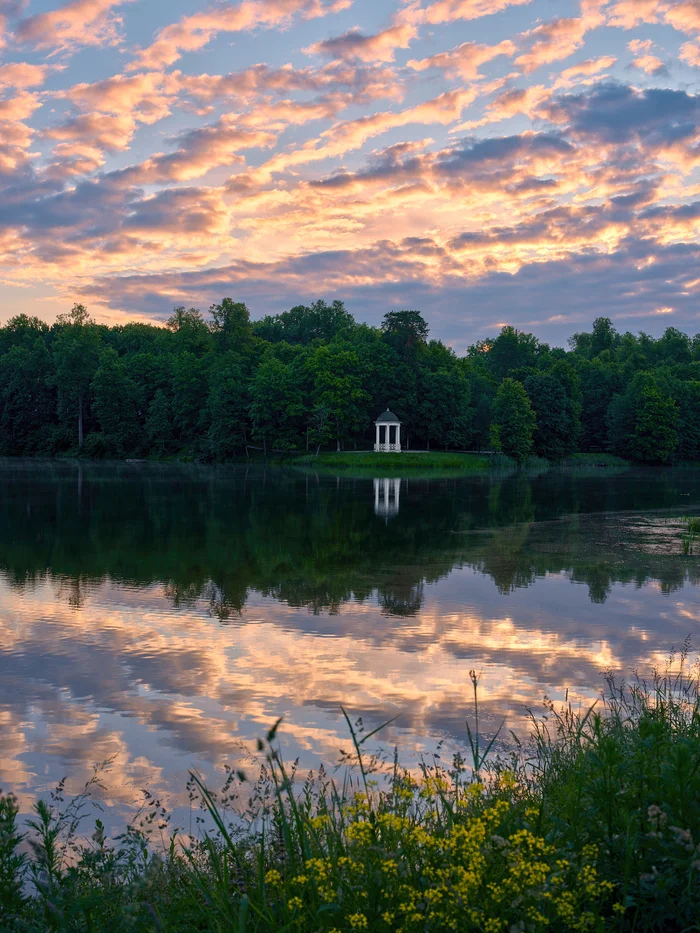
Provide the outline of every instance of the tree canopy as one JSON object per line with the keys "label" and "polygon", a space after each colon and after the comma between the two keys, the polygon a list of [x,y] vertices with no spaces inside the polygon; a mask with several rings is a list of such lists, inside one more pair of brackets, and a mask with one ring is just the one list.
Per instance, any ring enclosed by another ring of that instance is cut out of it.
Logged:
{"label": "tree canopy", "polygon": [[575,451],[608,451],[646,464],[700,459],[700,339],[669,327],[658,340],[646,334],[619,333],[608,318],[597,317],[590,330],[574,334],[567,349],[555,348],[511,326],[474,344],[463,357],[430,335],[428,323],[418,310],[389,311],[378,328],[357,322],[341,301],[319,301],[253,322],[246,304],[225,297],[203,314],[196,308],[176,307],[164,326],[136,323],[108,327],[96,323],[80,303],[50,325],[26,315],[15,316],[0,331],[0,454],[13,455],[85,454],[110,457],[184,456],[223,461],[244,456],[251,445],[268,450],[364,449],[373,445],[373,419],[388,405],[402,421],[402,439],[410,448],[500,450],[520,463],[532,454],[557,462]]}

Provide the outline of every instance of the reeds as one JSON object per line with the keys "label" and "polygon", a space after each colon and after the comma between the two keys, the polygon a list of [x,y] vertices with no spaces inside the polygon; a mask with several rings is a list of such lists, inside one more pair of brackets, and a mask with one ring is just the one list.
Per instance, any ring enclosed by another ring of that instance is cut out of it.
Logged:
{"label": "reeds", "polygon": [[681,533],[681,541],[682,551],[685,556],[693,555],[697,537],[700,535],[700,517],[688,517],[683,519],[685,526],[685,531]]}
{"label": "reeds", "polygon": [[[700,709],[695,671],[689,671],[687,645],[677,662],[662,673],[628,683],[609,677],[599,703],[587,710],[548,702],[544,714],[532,717],[531,740],[505,745],[501,730],[488,737],[480,732],[478,676],[472,671],[473,715],[467,727],[469,759],[459,754],[447,763],[437,754],[414,771],[401,767],[398,757],[368,750],[377,733],[345,714],[351,746],[336,776],[324,770],[302,779],[281,755],[276,724],[258,745],[265,762],[254,786],[240,773],[230,772],[223,793],[214,794],[195,773],[190,784],[193,801],[201,806],[207,828],[198,838],[174,836],[159,852],[148,841],[148,827],[166,827],[155,800],[149,814],[115,841],[106,840],[99,821],[91,840],[78,843],[76,826],[83,802],[64,804],[61,796],[38,807],[23,839],[13,798],[0,796],[0,929],[14,933],[41,931],[208,931],[321,933],[459,931],[680,931],[696,929],[700,908]],[[241,789],[248,789],[246,806],[234,815],[231,804]]]}

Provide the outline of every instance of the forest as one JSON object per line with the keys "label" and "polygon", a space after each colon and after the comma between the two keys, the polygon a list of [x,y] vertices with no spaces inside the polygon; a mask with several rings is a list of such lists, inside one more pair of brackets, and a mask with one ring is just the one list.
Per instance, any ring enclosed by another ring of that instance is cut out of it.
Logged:
{"label": "forest", "polygon": [[389,406],[402,421],[402,442],[411,449],[496,451],[521,464],[534,456],[557,462],[577,452],[607,452],[636,462],[661,463],[700,460],[700,335],[690,337],[671,327],[658,340],[644,333],[619,333],[607,317],[596,318],[590,331],[573,334],[566,349],[554,347],[510,326],[470,347],[464,357],[430,337],[428,324],[418,310],[387,312],[380,328],[357,322],[341,301],[315,303],[253,321],[246,305],[226,298],[203,314],[194,308],[177,307],[165,326],[135,322],[110,327],[95,322],[80,303],[50,325],[34,317],[19,314],[0,329],[0,454],[7,456],[83,456],[93,458],[176,458],[223,462],[263,454],[371,449],[376,415]]}

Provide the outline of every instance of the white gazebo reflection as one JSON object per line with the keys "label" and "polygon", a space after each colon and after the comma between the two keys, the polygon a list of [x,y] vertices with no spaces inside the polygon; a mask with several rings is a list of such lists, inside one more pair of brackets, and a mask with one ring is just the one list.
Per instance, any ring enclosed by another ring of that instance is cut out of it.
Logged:
{"label": "white gazebo reflection", "polygon": [[374,491],[375,501],[374,506],[375,514],[384,518],[386,522],[397,515],[399,511],[399,503],[401,480],[400,478],[374,478]]}

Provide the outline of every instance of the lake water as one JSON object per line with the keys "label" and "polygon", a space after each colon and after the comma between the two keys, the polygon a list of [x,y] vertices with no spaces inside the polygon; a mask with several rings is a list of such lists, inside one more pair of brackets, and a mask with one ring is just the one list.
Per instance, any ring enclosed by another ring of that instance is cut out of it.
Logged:
{"label": "lake water", "polygon": [[79,791],[97,761],[111,760],[102,778],[110,822],[118,821],[147,786],[177,810],[185,805],[188,768],[196,767],[216,784],[224,764],[250,766],[249,749],[280,715],[282,747],[304,769],[335,761],[348,743],[341,704],[370,727],[396,716],[384,739],[398,743],[407,762],[443,744],[449,749],[464,745],[470,669],[480,671],[486,730],[504,715],[510,728],[524,729],[526,708],[568,695],[582,701],[596,697],[604,671],[650,670],[697,631],[700,614],[700,565],[681,551],[678,517],[700,512],[700,470],[563,472],[428,479],[340,478],[280,468],[216,468],[135,464],[85,464],[0,461],[0,787],[16,791],[25,807],[67,775],[69,791]]}

